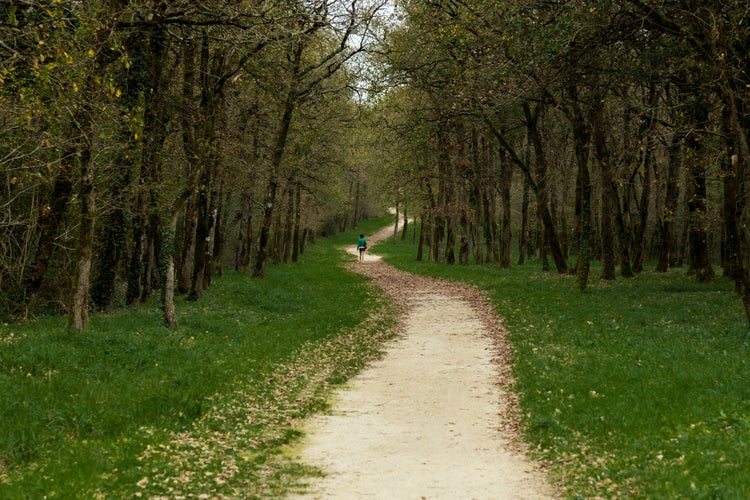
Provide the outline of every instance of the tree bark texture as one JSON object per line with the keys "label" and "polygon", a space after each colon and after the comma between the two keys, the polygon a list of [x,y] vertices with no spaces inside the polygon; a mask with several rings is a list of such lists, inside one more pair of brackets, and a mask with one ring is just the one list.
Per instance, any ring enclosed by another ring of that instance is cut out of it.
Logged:
{"label": "tree bark texture", "polygon": [[529,104],[524,104],[524,110],[528,135],[534,151],[534,164],[535,192],[537,200],[537,209],[542,221],[544,228],[545,247],[551,251],[558,273],[565,274],[569,270],[559,240],[554,219],[551,214],[549,205],[550,201],[548,181],[548,167],[538,123],[543,106],[538,105],[532,110]]}
{"label": "tree bark texture", "polygon": [[252,277],[263,278],[265,274],[275,207],[279,182],[278,177],[284,154],[296,103],[298,96],[297,81],[300,68],[303,47],[301,43],[297,43],[292,56],[292,66],[290,72],[290,84],[286,97],[284,109],[276,134],[271,160],[269,178],[264,200],[263,217],[261,224],[256,260]]}
{"label": "tree bark texture", "polygon": [[[64,153],[55,179],[48,210],[42,212],[40,216],[36,251],[31,260],[31,264],[26,268],[22,281],[23,298],[20,304],[25,318],[28,309],[35,301],[37,294],[41,287],[56,246],[56,238],[67,207],[73,191],[73,175],[74,165],[72,159],[76,153],[73,146]],[[71,133],[72,143],[76,142],[77,133]]]}
{"label": "tree bark texture", "polygon": [[501,256],[500,261],[501,268],[509,268],[511,264],[512,229],[511,226],[512,221],[511,214],[511,195],[513,172],[511,164],[506,161],[505,155],[501,155],[499,167],[500,169],[500,184],[499,188],[502,211],[500,247]]}
{"label": "tree bark texture", "polygon": [[76,264],[73,278],[71,299],[68,317],[68,331],[73,332],[82,332],[86,330],[89,320],[89,292],[93,254],[94,230],[95,221],[94,164],[91,148],[91,141],[94,131],[92,110],[86,105],[76,121],[79,128],[80,133],[78,142],[80,146],[77,156],[77,161],[80,178],[79,196],[80,200],[80,219],[76,253]]}
{"label": "tree bark texture", "polygon": [[707,215],[707,176],[703,144],[705,140],[704,133],[707,127],[708,117],[708,109],[703,100],[690,103],[688,111],[690,121],[695,125],[689,130],[686,140],[685,160],[689,177],[687,187],[687,192],[689,240],[688,247],[690,256],[688,264],[689,268],[688,272],[695,275],[699,282],[711,282],[715,278],[708,248],[708,236],[710,228],[710,223]]}

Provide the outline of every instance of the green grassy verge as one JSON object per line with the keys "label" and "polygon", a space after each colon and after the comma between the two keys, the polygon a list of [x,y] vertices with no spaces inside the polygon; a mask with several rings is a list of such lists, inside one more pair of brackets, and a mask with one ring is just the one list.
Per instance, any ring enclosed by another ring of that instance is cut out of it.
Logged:
{"label": "green grassy verge", "polygon": [[298,264],[270,266],[266,280],[253,280],[243,274],[231,272],[216,280],[200,302],[177,301],[180,327],[175,333],[163,329],[157,304],[94,317],[89,332],[76,336],[65,333],[65,318],[45,319],[25,325],[3,325],[0,329],[0,498],[189,497],[225,497],[246,498],[275,496],[295,487],[306,470],[280,451],[300,436],[295,427],[301,418],[323,408],[329,385],[344,381],[378,353],[392,326],[387,314],[368,322],[368,314],[389,304],[359,276],[345,270],[338,264],[356,257],[343,254],[342,245],[355,243],[359,231],[372,232],[386,224],[387,219],[366,222],[356,230],[310,245]]}
{"label": "green grassy verge", "polygon": [[532,262],[503,271],[496,266],[451,266],[415,262],[415,248],[408,243],[382,244],[374,251],[384,255],[386,261],[408,271],[470,283],[486,290],[502,317],[514,349],[516,389],[519,394],[525,435],[537,454],[549,464],[570,497],[629,498],[750,498],[750,335],[740,303],[728,281],[720,278],[715,284],[700,285],[679,270],[661,275],[647,270],[634,279],[606,282],[593,278],[587,292],[575,291],[571,277],[542,272],[539,263]]}

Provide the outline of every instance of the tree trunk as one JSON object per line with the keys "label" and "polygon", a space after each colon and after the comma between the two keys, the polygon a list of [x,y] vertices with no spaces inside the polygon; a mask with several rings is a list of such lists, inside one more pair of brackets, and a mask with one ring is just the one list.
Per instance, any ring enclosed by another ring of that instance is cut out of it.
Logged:
{"label": "tree trunk", "polygon": [[[57,234],[73,190],[73,184],[72,180],[74,165],[61,163],[53,188],[48,210],[42,212],[39,219],[39,236],[36,247],[36,252],[31,261],[31,265],[27,267],[22,278],[23,288],[23,294],[21,306],[24,310],[24,318],[30,306],[34,304],[55,249]],[[62,154],[62,158],[74,158],[76,153],[74,146]],[[73,124],[72,141],[75,146],[77,133]]]}
{"label": "tree trunk", "polygon": [[739,155],[735,154],[735,150],[730,143],[728,150],[730,154],[729,159],[723,163],[724,176],[723,187],[724,198],[723,213],[725,229],[724,248],[724,274],[735,281],[735,290],[740,292],[740,275],[745,273],[742,257],[741,234],[738,223],[741,218],[741,213],[739,209],[739,202],[740,182],[737,174],[739,161]]}
{"label": "tree trunk", "polygon": [[608,169],[601,165],[600,171],[601,181],[603,188],[601,192],[600,236],[602,255],[602,273],[601,278],[605,280],[615,280],[615,274],[616,263],[615,252],[615,238],[613,224],[613,214],[614,210],[613,201],[610,193],[610,189],[606,188],[607,183],[611,183],[611,177],[604,172]]}
{"label": "tree trunk", "polygon": [[[210,196],[208,218],[208,231],[205,262],[205,268],[203,276],[203,290],[210,288],[213,277],[218,274],[215,267],[216,257],[216,250],[219,244],[221,201],[220,188],[216,186],[216,181],[213,181],[214,187]],[[214,164],[213,169],[217,168]]]}
{"label": "tree trunk", "polygon": [[[196,203],[197,221],[195,239],[195,249],[191,279],[191,286],[187,300],[199,300],[202,296],[203,290],[209,286],[212,274],[213,252],[213,242],[210,237],[215,231],[216,216],[221,199],[218,194],[221,184],[220,145],[220,131],[224,121],[225,97],[222,77],[225,70],[225,54],[222,48],[211,54],[208,35],[203,33],[200,58],[200,79],[201,97],[197,123],[200,135],[198,140],[197,157],[193,161],[193,170],[201,172]],[[191,82],[185,81],[184,99],[188,99],[192,92]],[[190,124],[184,123],[185,129],[190,130]],[[185,74],[186,80],[193,76]],[[197,154],[193,149],[192,154]]]}
{"label": "tree trunk", "polygon": [[459,194],[460,210],[458,232],[459,256],[459,263],[463,265],[468,265],[470,256],[471,232],[469,221],[469,216],[468,212],[469,203],[466,192],[466,186],[464,182],[461,182],[459,190]]}
{"label": "tree trunk", "polygon": [[[354,210],[352,222],[352,227],[357,227],[361,217],[360,213],[361,213],[360,207],[361,203],[361,183],[359,177],[359,172],[356,172],[357,177],[356,181],[353,181],[354,187],[354,193],[353,206]],[[350,194],[351,192],[351,186],[350,188]]]}
{"label": "tree trunk", "polygon": [[159,156],[168,132],[166,124],[169,119],[169,109],[165,95],[167,90],[166,66],[164,62],[167,50],[167,43],[164,29],[159,26],[149,31],[147,37],[147,84],[149,91],[144,93],[143,140],[141,158],[140,176],[138,182],[138,194],[135,200],[134,214],[134,250],[131,256],[127,295],[127,304],[133,304],[145,299],[150,294],[153,251],[153,245],[161,230],[158,213],[156,186],[161,183],[161,165]]}
{"label": "tree trunk", "polygon": [[285,264],[291,261],[294,234],[295,194],[295,188],[293,180],[289,178],[288,182],[287,195],[287,210],[284,222],[283,256],[282,260]]}
{"label": "tree trunk", "polygon": [[203,168],[203,173],[198,190],[197,201],[197,211],[195,241],[195,248],[190,288],[187,298],[190,301],[198,301],[202,296],[204,284],[204,275],[207,259],[207,255],[209,228],[208,186],[210,182],[209,172],[207,168]]}
{"label": "tree trunk", "polygon": [[641,272],[646,259],[647,239],[649,208],[651,201],[651,193],[653,152],[655,147],[655,142],[651,133],[646,136],[646,150],[644,151],[643,166],[644,171],[642,181],[642,188],[639,205],[639,211],[640,217],[634,240],[635,244],[634,248],[633,259],[634,271]]}
{"label": "tree trunk", "polygon": [[418,240],[417,249],[417,261],[422,263],[423,259],[423,248],[425,240],[425,233],[426,229],[425,218],[423,214],[421,217],[422,224],[420,224],[419,236]]}
{"label": "tree trunk", "polygon": [[462,210],[460,215],[459,226],[460,229],[458,237],[459,249],[459,263],[463,265],[469,265],[470,245],[470,231],[467,213],[466,210]]}
{"label": "tree trunk", "polygon": [[750,273],[747,268],[746,256],[744,254],[746,243],[741,226],[743,219],[743,214],[747,207],[745,199],[745,184],[748,162],[750,158],[750,149],[744,127],[740,120],[738,110],[739,98],[735,92],[725,84],[721,88],[721,97],[725,105],[722,116],[727,139],[728,158],[724,180],[725,205],[724,212],[726,231],[726,244],[727,264],[725,268],[725,273],[735,280],[735,289],[740,295],[746,315],[746,319],[750,324]]}
{"label": "tree trunk", "polygon": [[166,208],[168,224],[163,227],[161,237],[162,247],[159,253],[161,257],[160,266],[162,281],[162,299],[163,321],[166,327],[173,329],[178,326],[174,301],[175,291],[175,249],[176,231],[179,215],[183,210],[185,205],[192,196],[202,177],[202,171],[198,169],[192,173],[192,178],[187,182],[182,191],[172,203]]}
{"label": "tree trunk", "polygon": [[125,207],[125,194],[129,192],[131,180],[131,165],[127,154],[121,154],[120,158],[121,164],[114,180],[111,195],[116,200],[102,228],[103,247],[100,253],[91,291],[91,299],[94,306],[99,310],[104,310],[112,303],[117,275],[124,253],[127,237],[128,216]]}
{"label": "tree trunk", "polygon": [[151,295],[152,291],[160,285],[161,281],[159,274],[159,254],[161,246],[161,218],[158,208],[158,196],[156,190],[150,188],[148,207],[149,211],[147,230],[145,234],[146,238],[144,261],[144,270],[142,278],[143,285],[141,291],[140,302],[143,303],[147,301]]}
{"label": "tree trunk", "polygon": [[300,68],[303,45],[297,42],[292,58],[291,81],[286,98],[284,111],[277,131],[271,159],[270,172],[264,203],[263,217],[260,230],[258,249],[254,270],[252,276],[256,278],[265,278],[265,273],[272,227],[278,187],[278,173],[280,169],[292,120],[297,98],[298,98],[296,84]]}
{"label": "tree trunk", "polygon": [[677,208],[679,197],[679,159],[680,146],[682,134],[676,131],[672,138],[668,153],[668,168],[666,184],[665,204],[660,218],[661,228],[661,242],[658,262],[655,272],[666,272],[672,264],[676,247],[676,226],[675,221]]}
{"label": "tree trunk", "polygon": [[590,272],[591,250],[591,183],[587,166],[579,165],[579,175],[581,186],[581,220],[578,247],[578,258],[576,266],[576,287],[581,290],[586,290],[588,279]]}
{"label": "tree trunk", "polygon": [[[572,98],[573,106],[568,117],[573,127],[573,137],[577,168],[576,189],[576,211],[578,239],[577,243],[576,286],[579,290],[586,290],[590,272],[591,250],[591,237],[592,215],[591,210],[592,186],[589,168],[591,137],[591,128],[586,124],[585,116],[578,103],[578,89],[572,84],[568,90]],[[611,278],[614,278],[613,264]]]}
{"label": "tree trunk", "polygon": [[688,250],[690,255],[688,273],[695,275],[699,282],[710,282],[714,280],[714,273],[710,258],[708,246],[709,221],[707,215],[707,181],[703,142],[709,116],[706,100],[700,99],[690,105],[689,113],[693,126],[686,137],[686,161],[688,165],[688,203],[689,245]]}
{"label": "tree trunk", "polygon": [[294,198],[295,202],[294,217],[294,223],[292,247],[292,261],[297,262],[301,253],[301,248],[302,244],[301,237],[301,182],[296,182],[294,186],[295,195]]}
{"label": "tree trunk", "polygon": [[[654,153],[656,149],[656,141],[654,135],[655,116],[653,111],[646,118],[640,135],[645,137],[646,144],[642,160],[643,169],[642,188],[639,204],[639,221],[634,240],[633,264],[635,272],[641,272],[647,256],[648,230],[648,221],[650,210],[652,182],[652,172],[654,168]],[[655,110],[658,103],[658,96],[656,85],[652,84],[649,90],[648,104],[650,109]]]}
{"label": "tree trunk", "polygon": [[500,164],[500,196],[502,207],[502,216],[501,229],[500,250],[501,254],[500,263],[502,268],[509,268],[511,264],[511,249],[512,241],[511,218],[511,200],[512,178],[513,171],[511,164],[504,160],[503,156],[501,153]]}
{"label": "tree trunk", "polygon": [[252,198],[247,193],[243,193],[241,205],[242,207],[241,212],[239,215],[241,219],[239,239],[239,246],[236,267],[237,270],[245,271],[249,268],[251,261],[253,238]]}
{"label": "tree trunk", "polygon": [[689,240],[689,224],[683,224],[682,230],[677,247],[678,253],[676,257],[676,267],[682,267],[687,253],[687,247]]}
{"label": "tree trunk", "polygon": [[[594,99],[594,104],[591,108],[592,135],[594,148],[600,167],[602,182],[602,190],[603,201],[602,220],[607,219],[609,211],[614,221],[618,243],[620,262],[620,272],[623,277],[633,277],[630,255],[630,247],[619,195],[613,174],[613,160],[607,144],[607,136],[603,113],[603,103],[601,99]],[[602,228],[602,234],[603,246],[609,238]],[[605,201],[609,205],[604,205]]]}
{"label": "tree trunk", "polygon": [[521,226],[518,243],[519,256],[518,263],[520,265],[524,264],[529,250],[529,219],[530,187],[528,181],[524,178],[523,185],[523,189],[521,209]]}
{"label": "tree trunk", "polygon": [[476,209],[473,225],[473,233],[472,231],[474,262],[477,264],[483,264],[485,247],[483,239],[483,231],[487,224],[486,215],[482,194],[476,182],[472,188]]}
{"label": "tree trunk", "polygon": [[393,232],[393,244],[397,244],[397,238],[399,226],[399,211],[400,205],[398,200],[396,201],[395,210],[395,222]]}
{"label": "tree trunk", "polygon": [[186,201],[182,210],[182,227],[181,232],[177,234],[181,243],[175,250],[175,271],[176,291],[181,294],[185,294],[189,293],[191,285],[191,280],[195,251],[195,238],[197,222],[197,215],[194,202],[195,196],[191,194],[191,197]]}
{"label": "tree trunk", "polygon": [[448,134],[444,126],[439,128],[437,135],[438,145],[438,211],[436,215],[435,236],[436,262],[455,263],[455,225],[451,206],[452,198],[452,185],[450,149]]}
{"label": "tree trunk", "polygon": [[[132,235],[133,246],[131,250],[130,260],[128,268],[128,281],[126,293],[126,305],[132,305],[137,304],[140,298],[141,292],[141,281],[143,274],[143,258],[145,242],[145,233],[142,219],[137,214],[133,222],[133,237]],[[137,212],[143,205],[142,196],[137,196],[135,202],[134,212]]]}
{"label": "tree trunk", "polygon": [[[743,233],[740,226],[746,206],[746,202],[741,202],[745,197],[745,178],[747,171],[747,165],[750,160],[750,148],[739,116],[738,107],[740,103],[735,91],[726,84],[721,86],[720,95],[724,103],[724,107],[722,115],[724,131],[727,143],[727,160],[723,163],[724,185],[724,207],[723,214],[725,222],[725,257],[724,274],[735,281],[735,290],[741,294],[748,313],[747,306],[750,302],[750,287],[746,287],[748,274],[747,265],[743,257],[745,245],[743,239]],[[747,316],[748,322],[750,322],[750,315]]]}
{"label": "tree trunk", "polygon": [[94,131],[92,112],[88,107],[88,102],[76,122],[80,132],[80,147],[77,160],[81,174],[79,193],[81,208],[80,213],[81,217],[80,221],[76,257],[76,264],[73,279],[71,300],[68,318],[68,330],[72,332],[82,332],[87,329],[89,317],[89,292],[93,251],[95,216],[94,171],[94,162],[91,150],[91,141]]}
{"label": "tree trunk", "polygon": [[214,210],[214,221],[212,235],[212,248],[211,252],[212,260],[212,266],[210,276],[220,277],[223,273],[222,264],[225,239],[224,230],[224,218],[223,214],[225,205],[228,205],[231,200],[227,199],[226,203],[221,195],[221,190],[217,190],[216,197],[218,204]]}
{"label": "tree trunk", "polygon": [[409,225],[408,221],[407,210],[406,206],[404,206],[403,213],[403,225],[401,239],[403,241],[405,241],[408,233],[408,225]]}
{"label": "tree trunk", "polygon": [[494,263],[499,261],[499,253],[497,245],[498,238],[497,235],[498,231],[496,219],[496,213],[487,188],[483,188],[481,192],[482,202],[484,209],[484,231],[486,251],[486,262]]}
{"label": "tree trunk", "polygon": [[483,264],[485,260],[484,256],[485,246],[483,237],[488,226],[487,206],[484,194],[485,184],[485,177],[488,163],[486,160],[489,156],[488,151],[494,151],[488,145],[484,137],[480,137],[477,127],[472,128],[472,139],[473,161],[477,177],[471,186],[470,204],[475,207],[475,214],[472,221],[473,230],[472,235],[474,260],[476,264]]}
{"label": "tree trunk", "polygon": [[442,204],[440,201],[436,202],[431,188],[431,184],[428,180],[428,187],[430,191],[431,208],[430,213],[430,225],[429,223],[430,233],[429,243],[430,249],[430,255],[429,262],[443,262],[444,252],[443,244],[445,233],[445,222],[442,212]]}
{"label": "tree trunk", "polygon": [[[272,243],[270,246],[270,251],[271,259],[274,264],[278,264],[282,262],[285,243],[285,236],[283,232],[283,221],[286,217],[282,213],[283,208],[285,208],[283,201],[288,191],[285,191],[281,197],[279,205],[274,216],[273,227],[271,231],[272,239]],[[345,219],[343,216],[341,220],[345,226]],[[339,230],[343,232],[343,228]]]}
{"label": "tree trunk", "polygon": [[163,320],[164,326],[170,329],[175,329],[179,326],[174,299],[175,299],[175,240],[178,217],[178,212],[175,211],[168,224],[164,229],[161,240],[163,247],[160,253],[162,258],[162,275],[163,279],[162,288],[162,298]]}
{"label": "tree trunk", "polygon": [[[558,273],[566,274],[568,270],[567,262],[564,257],[555,226],[554,220],[550,212],[549,202],[548,173],[548,166],[542,143],[542,138],[538,128],[538,120],[543,107],[539,105],[532,111],[528,104],[524,102],[524,111],[529,139],[534,149],[535,157],[535,176],[536,182],[531,186],[536,186],[535,192],[537,199],[537,210],[544,226],[544,247],[551,251]],[[527,170],[527,176],[531,172]]]}
{"label": "tree trunk", "polygon": [[144,84],[147,80],[148,51],[141,41],[130,37],[127,41],[127,51],[132,55],[133,63],[128,69],[120,68],[118,83],[123,90],[120,108],[120,114],[124,119],[118,130],[119,141],[123,148],[116,154],[115,165],[116,171],[112,184],[109,188],[109,196],[113,199],[112,208],[102,226],[104,245],[98,259],[91,292],[91,301],[97,309],[104,310],[111,304],[114,295],[117,273],[124,257],[127,240],[127,228],[129,224],[129,212],[127,204],[131,202],[130,196],[133,177],[134,158],[138,152],[138,147],[135,143],[128,116],[137,116]]}

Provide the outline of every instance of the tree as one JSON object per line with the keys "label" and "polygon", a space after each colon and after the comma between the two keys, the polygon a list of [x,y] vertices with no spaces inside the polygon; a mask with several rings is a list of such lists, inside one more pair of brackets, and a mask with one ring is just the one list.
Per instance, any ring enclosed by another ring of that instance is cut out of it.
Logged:
{"label": "tree", "polygon": [[[280,171],[294,114],[299,102],[305,99],[323,82],[341,70],[346,62],[367,49],[366,35],[374,13],[382,7],[382,3],[369,7],[359,0],[350,0],[345,4],[333,4],[333,10],[327,1],[316,4],[307,12],[301,12],[300,17],[296,20],[300,36],[290,41],[286,48],[289,65],[285,68],[284,95],[281,115],[276,129],[270,157],[268,181],[263,202],[264,209],[260,229],[258,248],[253,274],[257,278],[264,278],[269,252],[270,239],[280,183]],[[327,25],[326,35],[317,40],[313,36]],[[354,34],[360,35],[360,44],[350,45]]]}
{"label": "tree", "polygon": [[[725,163],[725,187],[724,222],[726,226],[732,273],[750,322],[750,289],[748,285],[747,241],[738,226],[746,215],[747,206],[742,199],[750,150],[747,142],[748,122],[742,118],[747,107],[745,88],[748,84],[748,11],[745,2],[733,1],[718,5],[699,2],[689,2],[678,5],[656,5],[640,0],[629,0],[628,4],[633,6],[634,14],[647,22],[647,27],[680,49],[682,69],[698,80],[689,88],[683,88],[691,122],[700,126],[705,122],[705,104],[701,100],[709,89],[725,107],[721,115],[726,136],[727,157],[733,159]],[[686,144],[690,152],[691,194],[690,199],[692,264],[700,280],[710,279],[712,274],[705,259],[705,227],[704,186],[705,178],[701,159],[695,156],[702,148],[701,141],[693,132],[686,137]]]}

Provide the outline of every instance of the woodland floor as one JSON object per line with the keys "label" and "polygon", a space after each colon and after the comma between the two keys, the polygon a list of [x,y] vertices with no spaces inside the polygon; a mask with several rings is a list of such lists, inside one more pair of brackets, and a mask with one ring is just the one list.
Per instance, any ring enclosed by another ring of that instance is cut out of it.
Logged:
{"label": "woodland floor", "polygon": [[[325,477],[312,481],[309,495],[299,498],[478,499],[538,499],[558,496],[540,467],[525,456],[517,434],[517,408],[512,391],[509,349],[500,320],[482,294],[470,287],[417,276],[397,270],[368,252],[365,262],[352,264],[351,269],[369,277],[405,307],[401,323],[402,335],[389,346],[383,358],[363,371],[334,396],[330,413],[313,418],[306,429],[307,438],[298,452],[300,460],[325,471]],[[393,229],[387,229],[367,239],[372,243],[388,238]],[[353,246],[346,251],[357,253]]]}

